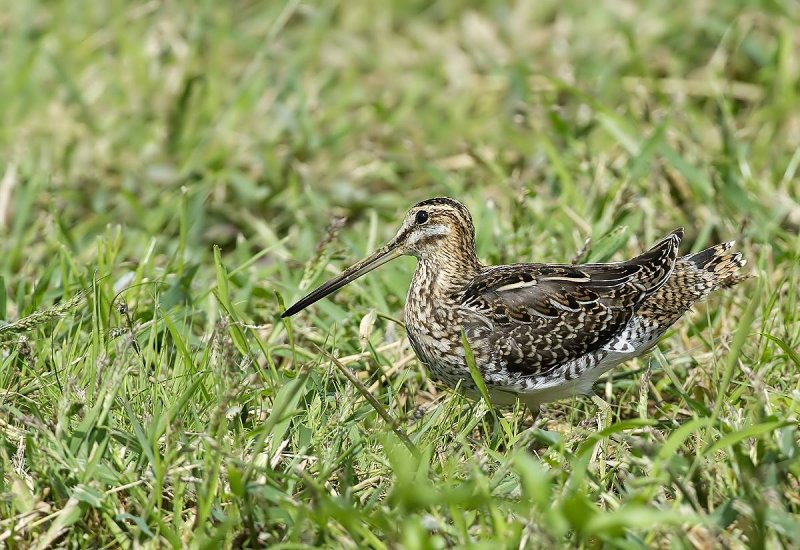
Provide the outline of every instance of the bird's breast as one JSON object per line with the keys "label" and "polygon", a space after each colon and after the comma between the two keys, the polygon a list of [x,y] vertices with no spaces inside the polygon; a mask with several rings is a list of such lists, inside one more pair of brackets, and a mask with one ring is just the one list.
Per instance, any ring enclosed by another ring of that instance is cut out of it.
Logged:
{"label": "bird's breast", "polygon": [[462,386],[471,387],[473,383],[464,359],[464,350],[461,340],[461,333],[463,322],[454,304],[450,304],[447,300],[433,301],[414,292],[413,286],[407,300],[404,313],[407,333],[411,345],[420,361],[425,364],[434,379],[454,387],[460,382]]}

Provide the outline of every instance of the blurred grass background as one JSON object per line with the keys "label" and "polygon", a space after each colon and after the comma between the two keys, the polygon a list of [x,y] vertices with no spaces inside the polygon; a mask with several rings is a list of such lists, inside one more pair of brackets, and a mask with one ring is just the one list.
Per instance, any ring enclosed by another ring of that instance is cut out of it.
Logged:
{"label": "blurred grass background", "polygon": [[[0,541],[7,546],[311,546],[436,548],[449,546],[790,547],[800,546],[800,435],[800,292],[800,7],[792,0],[597,2],[399,1],[389,2],[0,2],[0,320],[0,472]],[[410,204],[439,194],[457,197],[474,212],[480,257],[486,262],[569,261],[591,236],[590,260],[601,261],[636,254],[677,225],[686,226],[685,253],[735,237],[758,278],[713,299],[673,329],[655,353],[618,369],[595,388],[614,411],[609,427],[598,433],[593,405],[584,397],[551,405],[532,427],[518,410],[500,416],[434,387],[414,357],[398,321],[414,260],[397,260],[284,324],[278,320],[283,305],[389,238]],[[415,456],[331,362],[330,354],[354,371],[415,444]]]}

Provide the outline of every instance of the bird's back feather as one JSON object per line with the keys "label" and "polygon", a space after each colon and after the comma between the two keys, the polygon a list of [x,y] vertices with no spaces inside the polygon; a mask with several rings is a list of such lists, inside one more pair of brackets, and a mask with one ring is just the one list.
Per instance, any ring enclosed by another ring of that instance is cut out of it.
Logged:
{"label": "bird's back feather", "polygon": [[[482,342],[495,356],[493,360],[509,372],[527,375],[545,375],[557,366],[601,348],[625,328],[639,307],[668,281],[675,265],[678,248],[683,232],[679,228],[643,254],[626,262],[606,264],[562,265],[523,264],[489,268],[474,279],[464,292],[461,301],[463,310],[474,315],[474,321],[466,323],[467,335],[477,342]],[[492,326],[487,328],[487,319]]]}

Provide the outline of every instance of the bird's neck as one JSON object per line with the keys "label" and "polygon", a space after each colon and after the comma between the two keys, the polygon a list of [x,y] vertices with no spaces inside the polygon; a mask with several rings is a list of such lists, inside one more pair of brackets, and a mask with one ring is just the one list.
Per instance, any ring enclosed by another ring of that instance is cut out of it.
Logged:
{"label": "bird's neck", "polygon": [[418,257],[418,263],[411,286],[418,288],[421,292],[430,296],[442,298],[459,294],[479,272],[481,266],[473,249],[466,254],[462,248],[453,252],[444,248],[431,255],[422,255]]}

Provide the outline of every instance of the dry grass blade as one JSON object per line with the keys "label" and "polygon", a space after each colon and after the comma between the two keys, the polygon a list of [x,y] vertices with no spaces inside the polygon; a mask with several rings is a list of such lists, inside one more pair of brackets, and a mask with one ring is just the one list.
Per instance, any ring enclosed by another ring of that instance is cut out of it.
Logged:
{"label": "dry grass blade", "polygon": [[393,431],[408,449],[415,457],[421,457],[420,452],[416,446],[405,433],[400,428],[398,423],[381,404],[370,392],[368,388],[358,380],[358,379],[350,370],[331,354],[316,345],[317,350],[332,361],[339,371],[352,383],[390,427]]}

